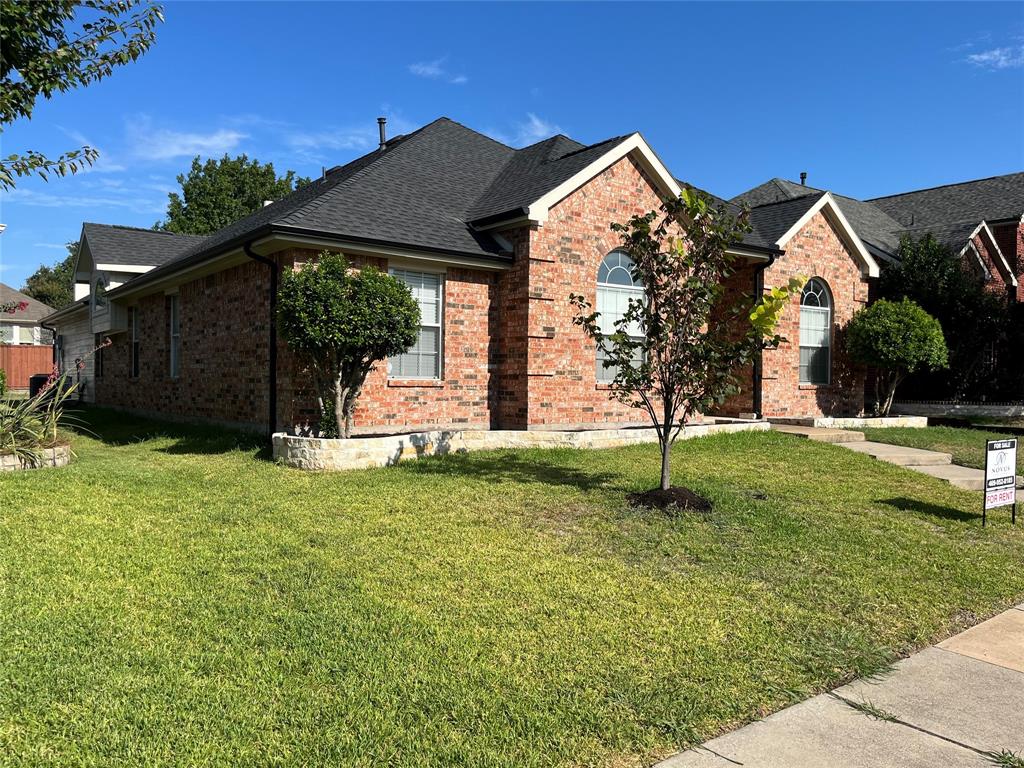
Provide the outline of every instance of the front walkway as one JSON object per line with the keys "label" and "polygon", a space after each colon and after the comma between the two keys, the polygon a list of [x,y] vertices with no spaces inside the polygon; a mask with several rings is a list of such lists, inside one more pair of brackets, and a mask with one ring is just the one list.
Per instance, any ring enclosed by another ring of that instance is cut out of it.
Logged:
{"label": "front walkway", "polygon": [[892,672],[875,678],[857,681],[784,710],[659,763],[657,768],[732,768],[739,765],[766,768],[968,768],[998,765],[1015,766],[1010,754],[1024,755],[1024,603],[987,621],[895,664]]}
{"label": "front walkway", "polygon": [[[955,486],[968,490],[980,491],[984,489],[985,475],[984,470],[953,464],[951,454],[865,440],[864,433],[842,429],[772,424],[773,430],[812,440],[837,444],[845,448],[869,455],[876,459],[891,463],[944,480]],[[1017,503],[1024,503],[1024,490],[1017,490]],[[1017,489],[1024,489],[1024,477],[1017,476]]]}

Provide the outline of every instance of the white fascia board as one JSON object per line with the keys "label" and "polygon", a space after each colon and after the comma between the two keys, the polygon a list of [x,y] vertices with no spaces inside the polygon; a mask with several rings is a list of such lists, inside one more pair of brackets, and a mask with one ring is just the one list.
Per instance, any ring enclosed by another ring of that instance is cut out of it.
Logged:
{"label": "white fascia board", "polygon": [[962,249],[958,255],[958,257],[963,257],[968,250],[972,252],[979,265],[986,280],[991,279],[991,273],[974,243],[972,236],[968,241],[967,245]]}
{"label": "white fascia board", "polygon": [[96,271],[111,272],[117,272],[133,274],[143,274],[152,270],[154,266],[113,264],[105,263],[99,263],[95,265]]}
{"label": "white fascia board", "polygon": [[1004,274],[1009,277],[1013,287],[1017,287],[1018,282],[1012,268],[1002,252],[987,222],[983,220],[979,226],[972,234],[970,240],[973,241],[974,236],[978,234],[983,234],[988,243],[988,245],[996,255],[1003,266],[1005,270]]}
{"label": "white fascia board", "polygon": [[876,278],[880,275],[879,266],[874,258],[868,251],[832,196],[830,192],[825,192],[819,200],[776,242],[776,246],[781,249],[819,212],[823,213],[839,230],[842,237],[852,249],[860,262],[862,274],[867,277]]}
{"label": "white fascia board", "polygon": [[672,197],[679,197],[682,189],[658,157],[639,133],[634,133],[590,164],[528,206],[527,218],[532,222],[543,224],[547,220],[550,209],[560,201],[627,155],[632,155],[662,187],[664,192]]}

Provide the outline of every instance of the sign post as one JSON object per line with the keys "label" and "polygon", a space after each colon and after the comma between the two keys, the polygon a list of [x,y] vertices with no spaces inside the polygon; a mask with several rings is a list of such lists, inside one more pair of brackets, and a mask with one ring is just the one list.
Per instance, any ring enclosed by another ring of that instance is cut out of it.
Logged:
{"label": "sign post", "polygon": [[1017,437],[998,440],[989,440],[986,444],[986,457],[983,511],[983,528],[986,524],[986,514],[989,509],[1012,505],[1011,521],[1015,524],[1016,516],[1016,467]]}

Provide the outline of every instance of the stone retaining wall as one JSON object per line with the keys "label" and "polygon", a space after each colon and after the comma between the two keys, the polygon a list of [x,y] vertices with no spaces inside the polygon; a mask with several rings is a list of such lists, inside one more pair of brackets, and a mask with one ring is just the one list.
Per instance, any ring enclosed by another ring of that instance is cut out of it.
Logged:
{"label": "stone retaining wall", "polygon": [[922,428],[927,427],[927,416],[900,415],[885,417],[832,417],[782,418],[770,417],[772,423],[825,428],[846,429],[897,427]]}
{"label": "stone retaining wall", "polygon": [[[302,437],[278,433],[273,436],[273,458],[283,464],[305,470],[343,470],[387,466],[425,456],[507,448],[573,448],[584,449],[609,448],[635,444],[658,442],[654,428],[621,429],[573,431],[481,430],[433,431],[376,437],[357,437],[346,440]],[[770,426],[767,421],[730,421],[722,423],[707,423],[687,426],[678,439],[687,439],[721,433],[747,431],[767,431]]]}
{"label": "stone retaining wall", "polygon": [[69,464],[71,459],[71,451],[70,446],[65,445],[41,450],[39,463],[26,462],[18,456],[11,454],[0,455],[0,472],[16,471],[52,467],[60,467]]}

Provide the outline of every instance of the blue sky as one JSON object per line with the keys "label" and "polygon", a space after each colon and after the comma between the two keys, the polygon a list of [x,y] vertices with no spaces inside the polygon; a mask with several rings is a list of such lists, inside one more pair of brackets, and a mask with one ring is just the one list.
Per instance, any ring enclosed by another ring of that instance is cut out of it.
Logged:
{"label": "blue sky", "polygon": [[209,3],[169,2],[152,51],[98,84],[39,103],[32,121],[17,123],[2,136],[4,155],[30,148],[55,154],[86,142],[100,149],[102,157],[93,169],[72,179],[22,180],[15,192],[3,196],[0,218],[9,228],[0,238],[0,280],[18,287],[38,264],[59,261],[84,220],[150,227],[165,211],[168,192],[193,155],[246,154],[308,176],[375,147],[377,115],[388,115],[390,133],[407,132],[443,114],[510,144],[525,145],[559,131],[587,143],[640,129],[676,176],[728,197],[775,175],[794,179],[806,169],[810,183],[861,198],[1021,170],[1024,165],[1024,6],[1020,3],[495,4]]}

